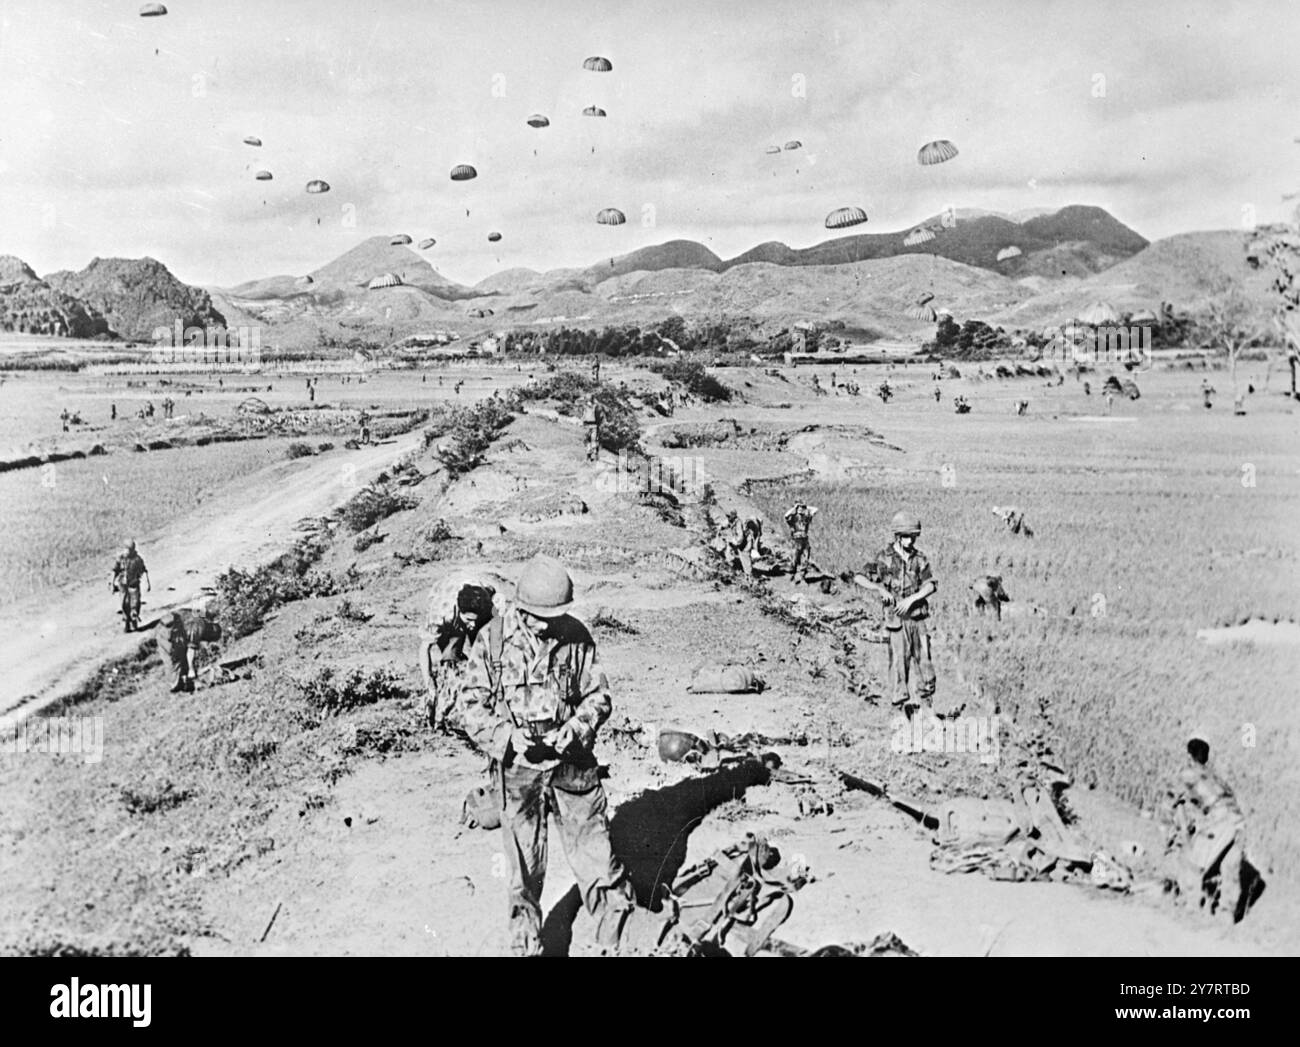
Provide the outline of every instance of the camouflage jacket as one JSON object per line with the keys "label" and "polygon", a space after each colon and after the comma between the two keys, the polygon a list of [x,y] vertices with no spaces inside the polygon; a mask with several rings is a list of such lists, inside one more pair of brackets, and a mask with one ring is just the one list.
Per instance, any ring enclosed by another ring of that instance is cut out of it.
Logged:
{"label": "camouflage jacket", "polygon": [[[571,720],[581,752],[569,751],[564,762],[590,761],[596,733],[611,713],[611,702],[606,677],[598,661],[594,641],[583,622],[567,615],[554,621],[548,638],[538,638],[523,624],[516,609],[510,606],[502,615],[502,645],[498,695],[494,690],[491,667],[491,628],[484,626],[471,649],[461,688],[461,717],[468,733],[477,746],[495,760],[504,761],[513,725],[540,735]],[[531,761],[521,753],[514,753],[513,765],[548,771],[563,762],[559,758]]]}
{"label": "camouflage jacket", "polygon": [[813,516],[819,511],[816,507],[806,506],[792,508],[786,513],[784,518],[790,529],[792,539],[803,539],[808,537],[809,531]]}
{"label": "camouflage jacket", "polygon": [[137,554],[120,556],[114,564],[114,575],[117,582],[128,587],[139,587],[143,575],[147,573],[147,568],[142,558]]}
{"label": "camouflage jacket", "polygon": [[[864,565],[861,573],[870,580],[882,585],[899,601],[914,594],[927,583],[934,581],[928,559],[916,549],[909,558],[902,557],[892,543]],[[914,604],[908,616],[908,620],[922,620],[928,617],[928,600],[922,600]],[[886,610],[884,625],[888,628],[899,628],[902,620],[892,607]]]}
{"label": "camouflage jacket", "polygon": [[1207,766],[1187,766],[1180,772],[1176,785],[1169,790],[1171,819],[1175,837],[1189,835],[1199,827],[1213,826],[1221,830],[1233,824],[1239,824],[1245,820],[1232,789],[1213,769]]}

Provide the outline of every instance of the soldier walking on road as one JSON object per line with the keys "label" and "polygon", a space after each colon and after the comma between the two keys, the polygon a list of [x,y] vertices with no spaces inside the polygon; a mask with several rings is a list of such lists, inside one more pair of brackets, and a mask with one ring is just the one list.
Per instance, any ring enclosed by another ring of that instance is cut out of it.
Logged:
{"label": "soldier walking on road", "polygon": [[792,570],[792,578],[797,581],[804,581],[811,557],[809,533],[813,517],[819,510],[799,500],[785,513],[784,518],[789,528],[792,541],[794,545],[794,556]]}
{"label": "soldier walking on road", "polygon": [[141,605],[140,581],[143,577],[151,592],[151,581],[145,563],[136,550],[136,542],[132,540],[128,542],[124,552],[114,564],[112,586],[113,592],[122,592],[121,612],[124,618],[124,631],[130,633],[138,623]]}
{"label": "soldier walking on road", "polygon": [[928,559],[916,549],[915,542],[921,531],[920,517],[899,511],[893,518],[894,541],[863,567],[853,580],[858,585],[876,592],[881,596],[885,612],[884,625],[889,637],[890,667],[894,705],[903,707],[909,720],[921,705],[931,706],[936,686],[936,676],[932,663],[926,620],[929,616],[928,598],[937,591]]}
{"label": "soldier walking on road", "polygon": [[565,568],[554,559],[538,556],[528,563],[519,577],[514,603],[505,610],[498,625],[481,631],[473,647],[462,691],[462,716],[472,740],[491,758],[494,790],[501,803],[503,840],[510,869],[509,920],[512,953],[540,956],[542,916],[540,902],[547,863],[547,813],[551,813],[588,912],[598,921],[597,940],[602,945],[614,947],[626,917],[636,906],[628,874],[612,852],[605,796],[593,750],[596,733],[612,711],[609,689],[587,626],[567,613],[573,602],[573,581]]}

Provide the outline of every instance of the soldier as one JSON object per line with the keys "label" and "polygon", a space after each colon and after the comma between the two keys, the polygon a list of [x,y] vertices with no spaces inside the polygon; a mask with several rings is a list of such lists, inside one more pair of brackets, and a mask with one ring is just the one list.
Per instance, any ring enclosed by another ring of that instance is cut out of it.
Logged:
{"label": "soldier", "polygon": [[166,631],[170,662],[176,678],[170,693],[194,692],[197,672],[197,657],[200,645],[204,637],[204,622],[200,616],[191,611],[179,611],[169,614],[161,623]]}
{"label": "soldier", "polygon": [[921,705],[931,705],[936,686],[936,675],[931,661],[929,636],[926,626],[928,615],[928,598],[937,591],[928,559],[914,547],[921,528],[919,517],[900,511],[893,518],[894,541],[882,550],[852,578],[856,585],[879,593],[886,613],[884,624],[889,636],[890,670],[893,687],[893,705],[902,706],[909,719]]}
{"label": "soldier", "polygon": [[1232,790],[1209,764],[1209,746],[1205,730],[1192,731],[1187,743],[1188,763],[1166,794],[1163,812],[1170,829],[1166,853],[1172,860],[1180,894],[1189,903],[1224,915],[1234,922],[1244,916],[1242,880],[1244,853],[1244,817]]}
{"label": "soldier", "polygon": [[791,577],[798,582],[805,579],[810,556],[810,548],[809,531],[813,516],[819,511],[817,507],[812,507],[801,501],[797,501],[784,515],[794,546],[794,557]]}
{"label": "soldier", "polygon": [[594,396],[588,396],[582,418],[585,432],[584,440],[586,457],[587,461],[595,461],[599,458],[601,431],[604,414],[603,409]]}
{"label": "soldier", "polygon": [[942,388],[936,384],[933,390],[933,395],[936,403],[940,403],[942,396]]}
{"label": "soldier", "polygon": [[1209,382],[1207,378],[1203,378],[1201,385],[1201,390],[1204,406],[1207,410],[1212,408],[1212,397],[1216,392]]}
{"label": "soldier", "polygon": [[593,750],[596,733],[610,715],[611,700],[594,642],[585,625],[567,613],[573,602],[573,581],[565,568],[554,559],[538,556],[526,564],[518,580],[514,603],[503,612],[499,624],[480,632],[471,652],[461,697],[464,723],[474,743],[490,757],[494,794],[501,799],[503,843],[510,867],[509,918],[512,951],[517,955],[540,955],[540,900],[547,863],[547,812],[553,813],[562,844],[588,912],[598,921],[597,941],[614,947],[627,914],[635,908],[633,890],[623,866],[612,853],[607,816],[607,802]]}
{"label": "soldier", "polygon": [[454,714],[465,667],[473,644],[482,628],[493,616],[494,587],[475,581],[466,581],[456,589],[451,608],[447,607],[445,587],[436,586],[431,596],[418,659],[428,694],[426,704],[430,725],[436,730],[458,729]]}
{"label": "soldier", "polygon": [[130,540],[122,556],[115,562],[113,570],[112,591],[122,593],[121,612],[124,617],[124,632],[132,632],[138,621],[141,604],[140,581],[143,576],[151,593],[151,582],[146,565],[137,552],[135,540]]}
{"label": "soldier", "polygon": [[995,516],[999,517],[1012,534],[1023,534],[1028,537],[1033,537],[1033,531],[1025,521],[1024,512],[1019,508],[1012,506],[999,507],[994,505],[991,510]]}

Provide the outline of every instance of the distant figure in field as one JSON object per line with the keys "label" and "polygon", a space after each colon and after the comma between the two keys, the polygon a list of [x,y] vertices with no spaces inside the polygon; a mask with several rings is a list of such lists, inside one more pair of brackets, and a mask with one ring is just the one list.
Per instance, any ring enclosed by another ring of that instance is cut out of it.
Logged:
{"label": "distant figure in field", "polygon": [[1234,399],[1234,415],[1241,416],[1246,414],[1244,399],[1244,394],[1238,393]]}
{"label": "distant figure in field", "polygon": [[809,532],[813,518],[819,509],[798,500],[784,515],[794,547],[794,557],[791,574],[794,581],[804,581],[811,557]]}
{"label": "distant figure in field", "polygon": [[65,407],[60,414],[60,418],[63,432],[69,432],[69,427],[68,421],[69,419],[69,413]]}
{"label": "distant figure in field", "polygon": [[997,507],[993,505],[992,510],[994,515],[999,517],[1012,534],[1022,534],[1028,537],[1033,537],[1033,531],[1025,521],[1024,512],[1019,508],[1012,506]]}
{"label": "distant figure in field", "polygon": [[979,614],[992,613],[999,622],[1002,616],[1002,603],[1011,601],[1002,585],[1001,575],[984,575],[971,585],[970,589],[974,596],[973,604]]}
{"label": "distant figure in field", "polygon": [[117,408],[115,403],[111,403],[111,411],[110,420],[115,421],[117,417]]}
{"label": "distant figure in field", "polygon": [[1029,406],[1029,400],[1022,399],[1017,402],[1016,413],[1019,416],[1026,416]]}
{"label": "distant figure in field", "polygon": [[1114,399],[1114,393],[1108,388],[1105,393],[1106,414],[1107,412],[1108,416],[1111,412]]}
{"label": "distant figure in field", "polygon": [[1083,388],[1085,395],[1090,396],[1091,394],[1091,387],[1090,382],[1085,381],[1083,384]]}
{"label": "distant figure in field", "polygon": [[1201,385],[1201,390],[1204,406],[1207,410],[1212,408],[1212,397],[1216,391],[1209,382],[1207,378],[1203,378]]}
{"label": "distant figure in field", "polygon": [[942,395],[942,390],[940,386],[936,385],[934,388],[933,393],[934,399],[936,403],[941,403]]}

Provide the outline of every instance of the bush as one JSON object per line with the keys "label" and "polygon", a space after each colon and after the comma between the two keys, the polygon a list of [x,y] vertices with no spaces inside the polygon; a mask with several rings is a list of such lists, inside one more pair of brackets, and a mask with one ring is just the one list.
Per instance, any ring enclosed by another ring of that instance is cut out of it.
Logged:
{"label": "bush", "polygon": [[337,716],[349,711],[393,699],[409,699],[410,693],[397,675],[387,670],[375,670],[367,674],[357,667],[344,676],[336,678],[334,668],[324,667],[308,681],[296,683],[300,696],[317,713],[327,716]]}
{"label": "bush", "polygon": [[707,372],[703,364],[698,361],[684,358],[678,358],[669,362],[653,364],[651,369],[667,380],[681,384],[690,393],[699,397],[706,402],[730,401],[734,392]]}
{"label": "bush", "polygon": [[365,531],[357,536],[353,543],[353,547],[356,552],[362,552],[374,545],[383,541],[385,536],[375,531]]}
{"label": "bush", "polygon": [[309,444],[302,442],[293,442],[286,448],[286,457],[291,460],[313,456],[315,452]]}
{"label": "bush", "polygon": [[341,511],[341,518],[351,533],[359,533],[397,512],[411,509],[418,505],[418,498],[395,494],[385,484],[368,485],[344,505]]}
{"label": "bush", "polygon": [[310,572],[310,567],[323,555],[324,547],[318,540],[308,539],[295,545],[293,549],[270,564],[249,573],[234,567],[225,571],[216,580],[217,597],[214,607],[214,618],[221,623],[226,641],[231,642],[260,629],[269,613],[283,604],[311,596],[329,595],[335,589],[330,577]]}
{"label": "bush", "polygon": [[441,425],[425,433],[426,447],[442,436],[451,437],[438,453],[438,459],[452,480],[459,477],[483,464],[486,452],[498,435],[514,418],[512,407],[518,402],[513,396],[506,399],[490,398],[471,407],[457,408],[450,413]]}
{"label": "bush", "polygon": [[323,442],[318,445],[317,450],[322,453],[334,449],[334,444],[330,442]]}

